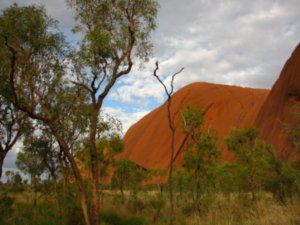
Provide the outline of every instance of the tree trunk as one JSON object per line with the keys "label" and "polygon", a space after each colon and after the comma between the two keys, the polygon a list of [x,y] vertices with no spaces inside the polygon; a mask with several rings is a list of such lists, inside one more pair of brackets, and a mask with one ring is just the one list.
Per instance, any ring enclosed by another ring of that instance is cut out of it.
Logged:
{"label": "tree trunk", "polygon": [[100,197],[99,194],[99,176],[98,161],[96,156],[92,154],[91,156],[92,160],[92,197],[91,216],[91,225],[99,225],[99,204]]}
{"label": "tree trunk", "polygon": [[169,185],[170,205],[170,225],[174,225],[174,207],[173,186],[173,166],[174,157],[175,145],[174,147],[175,130],[174,121],[171,114],[171,104],[172,96],[174,88],[173,84],[175,76],[180,73],[182,72],[183,68],[177,72],[172,75],[171,84],[171,90],[169,91],[164,83],[159,77],[157,74],[158,68],[159,70],[158,62],[156,62],[156,67],[153,73],[153,74],[164,88],[166,94],[168,98],[167,101],[168,102],[167,107],[167,115],[168,119],[169,127],[171,131],[171,143],[170,162],[169,166],[170,166],[168,181]]}
{"label": "tree trunk", "polygon": [[0,180],[2,177],[3,169],[2,166],[3,168],[3,164],[5,156],[3,156],[3,153],[0,153]]}
{"label": "tree trunk", "polygon": [[120,187],[121,197],[121,203],[124,204],[125,203],[125,199],[124,194],[123,186],[122,183]]}
{"label": "tree trunk", "polygon": [[55,171],[52,171],[50,172],[53,180],[54,194],[55,192],[56,199],[55,203],[56,203],[59,213],[61,210],[59,202],[59,195],[57,187],[58,186],[57,183],[57,177]]}
{"label": "tree trunk", "polygon": [[63,177],[62,178],[62,185],[63,193],[63,197],[66,198],[66,190],[67,180],[67,176],[66,169],[63,162],[63,159],[59,159],[59,164],[61,172]]}
{"label": "tree trunk", "polygon": [[93,107],[93,111],[92,118],[90,126],[90,155],[91,165],[92,185],[92,189],[91,220],[91,225],[98,225],[100,224],[99,215],[100,201],[99,188],[99,153],[97,152],[96,143],[96,137],[98,121],[99,109],[94,103]]}
{"label": "tree trunk", "polygon": [[56,139],[59,144],[60,148],[64,153],[70,163],[76,182],[79,189],[81,202],[81,206],[86,225],[95,225],[93,224],[92,223],[91,214],[89,214],[88,196],[85,188],[83,182],[82,178],[74,158],[70,152],[68,146],[58,132],[54,124],[49,124],[50,127]]}
{"label": "tree trunk", "polygon": [[34,183],[32,184],[33,186],[34,196],[33,200],[33,204],[34,208],[36,207],[37,203],[37,179],[35,175],[33,175],[31,179],[33,179],[30,181]]}
{"label": "tree trunk", "polygon": [[175,145],[174,147],[175,131],[174,122],[171,115],[171,95],[168,95],[168,117],[169,125],[171,132],[171,144],[170,161],[169,180],[168,178],[169,186],[170,204],[170,225],[173,225],[174,223],[174,203],[173,184],[173,169],[174,153]]}

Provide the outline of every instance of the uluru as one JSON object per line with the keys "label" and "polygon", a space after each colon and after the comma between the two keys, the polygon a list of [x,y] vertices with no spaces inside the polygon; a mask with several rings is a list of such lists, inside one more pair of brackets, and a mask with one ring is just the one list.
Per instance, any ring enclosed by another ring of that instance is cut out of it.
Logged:
{"label": "uluru", "polygon": [[254,125],[260,129],[262,137],[269,142],[273,144],[280,158],[284,160],[295,157],[295,151],[287,136],[287,127],[293,123],[294,117],[292,110],[293,106],[299,103],[300,97],[300,43],[298,45],[291,56],[285,64],[278,79],[273,86],[256,119]]}
{"label": "uluru", "polygon": [[[197,105],[205,110],[205,118],[204,129],[213,129],[217,131],[222,151],[222,160],[230,160],[230,155],[223,143],[224,138],[229,134],[232,128],[240,129],[249,126],[254,126],[259,129],[261,137],[266,140],[274,146],[275,151],[280,158],[286,160],[293,155],[294,149],[287,137],[286,126],[293,121],[291,110],[292,106],[299,100],[300,94],[300,45],[298,45],[284,66],[277,81],[275,83],[271,90],[247,88],[218,84],[213,84],[201,82],[192,83],[178,90],[172,97],[172,111],[176,128],[175,133],[175,154],[174,161],[178,166],[181,162],[186,140],[186,136],[182,130],[181,125],[181,113],[185,106],[191,104]],[[131,127],[124,136],[125,149],[121,156],[132,160],[138,165],[146,169],[152,169],[159,168],[168,169],[170,140],[171,134],[168,126],[167,115],[167,104],[165,103],[145,116]]]}

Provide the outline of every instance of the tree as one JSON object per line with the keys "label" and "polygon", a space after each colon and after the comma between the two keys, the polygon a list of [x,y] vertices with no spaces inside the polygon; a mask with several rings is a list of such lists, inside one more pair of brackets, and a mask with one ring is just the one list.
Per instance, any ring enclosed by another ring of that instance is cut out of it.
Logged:
{"label": "tree", "polygon": [[113,185],[118,187],[120,191],[121,195],[121,201],[123,205],[125,202],[124,190],[127,189],[131,188],[132,186],[135,182],[135,173],[137,172],[137,168],[136,164],[132,161],[127,159],[122,159],[116,164],[115,169],[115,171],[112,180]]}
{"label": "tree", "polygon": [[23,144],[25,145],[23,151],[19,152],[17,156],[16,162],[16,166],[25,174],[31,175],[30,176],[31,184],[33,188],[34,194],[34,206],[36,206],[37,202],[37,195],[41,178],[41,176],[46,170],[46,166],[42,157],[40,157],[39,149],[37,149],[41,146],[36,146],[29,142],[30,143],[26,142]]}
{"label": "tree", "polygon": [[174,182],[176,190],[179,192],[179,196],[182,201],[184,195],[185,194],[191,191],[191,187],[194,186],[193,183],[193,178],[191,174],[187,170],[181,169],[179,169],[175,171],[174,176]]}
{"label": "tree", "polygon": [[192,173],[195,181],[196,189],[196,197],[200,194],[209,189],[209,185],[210,185],[213,178],[213,173],[218,161],[219,153],[217,146],[217,136],[215,132],[211,132],[205,131],[201,136],[194,145],[189,146],[184,154],[183,166],[191,173]]}
{"label": "tree", "polygon": [[290,164],[288,164],[282,161],[275,157],[274,157],[271,162],[271,169],[267,174],[267,176],[265,176],[265,184],[264,188],[268,191],[270,191],[273,195],[280,203],[285,204],[286,204],[286,198],[294,196],[300,193],[300,182],[299,178],[300,173],[299,166],[295,165],[294,163],[299,164],[299,161],[290,162]]}
{"label": "tree", "polygon": [[[66,43],[62,34],[56,31],[56,22],[47,16],[43,8],[34,6],[24,7],[12,6],[4,11],[0,17],[0,44],[1,54],[4,59],[1,67],[15,107],[24,112],[32,118],[41,122],[48,128],[56,139],[62,151],[70,163],[80,194],[82,211],[87,225],[99,225],[99,164],[101,160],[97,153],[96,138],[99,133],[99,119],[103,101],[118,79],[131,71],[133,64],[133,56],[145,60],[150,53],[151,47],[149,40],[149,34],[155,27],[155,20],[158,4],[153,0],[132,0],[102,1],[70,0],[69,5],[75,9],[76,18],[79,24],[73,31],[83,32],[83,38],[79,49],[72,52],[71,57],[67,60],[69,53]],[[91,165],[92,201],[89,205],[89,199],[77,164],[74,158],[73,146],[68,137],[69,129],[79,131],[73,127],[84,129],[81,133],[83,137],[87,137],[89,145],[88,149]],[[72,60],[73,67],[72,74],[68,73],[67,68]],[[88,122],[88,126],[82,126],[81,119]]]}
{"label": "tree", "polygon": [[235,163],[239,164],[240,170],[241,170],[240,177],[242,182],[241,185],[241,190],[248,191],[252,194],[252,200],[256,200],[256,191],[261,188],[264,182],[264,179],[270,170],[274,157],[273,149],[271,145],[266,142],[262,140],[258,139],[258,130],[252,127],[247,127],[241,130],[232,130],[230,136],[225,140],[229,151],[233,152]]}
{"label": "tree", "polygon": [[14,185],[20,186],[21,184],[22,186],[22,178],[19,172],[16,172],[16,173],[13,180]]}
{"label": "tree", "polygon": [[193,141],[195,141],[200,137],[201,131],[200,127],[203,125],[204,121],[204,117],[205,111],[201,108],[194,105],[187,105],[183,111],[182,114],[182,127],[185,134],[189,136],[192,140]]}
{"label": "tree", "polygon": [[42,126],[38,126],[38,124],[36,124],[35,129],[30,130],[30,132],[25,132],[24,136],[24,144],[26,149],[34,149],[32,150],[36,155],[37,159],[41,161],[42,162],[39,163],[44,164],[45,168],[50,175],[52,179],[55,193],[57,193],[57,184],[58,176],[59,162],[58,164],[60,151],[52,135],[46,128]]}
{"label": "tree", "polygon": [[68,3],[75,11],[75,18],[79,23],[74,29],[75,32],[81,32],[83,37],[79,51],[74,51],[73,56],[74,73],[76,74],[76,78],[72,82],[78,86],[88,91],[89,95],[89,103],[90,117],[88,129],[88,149],[91,163],[92,189],[92,201],[90,213],[90,225],[99,224],[98,218],[99,206],[99,163],[101,159],[97,152],[96,137],[99,132],[98,127],[100,113],[104,100],[118,79],[127,74],[131,71],[133,64],[133,57],[146,61],[151,51],[151,45],[149,41],[150,33],[156,26],[155,20],[157,13],[158,3],[153,0],[131,0],[103,1],[69,0]]}
{"label": "tree", "polygon": [[187,171],[191,173],[193,177],[193,181],[195,185],[195,203],[199,212],[202,210],[200,198],[205,193],[207,194],[212,189],[214,182],[216,169],[219,157],[219,154],[217,138],[217,133],[212,130],[203,131],[200,127],[204,122],[204,110],[194,105],[188,105],[183,111],[182,115],[183,123],[183,129],[186,134],[190,137],[191,141],[190,143],[187,143],[187,148],[183,156],[183,167],[187,169]]}
{"label": "tree", "polygon": [[4,85],[0,87],[0,179],[2,176],[2,169],[4,160],[7,154],[15,145],[20,139],[24,132],[26,120],[25,115],[19,111],[8,101],[5,98],[4,88],[5,84],[2,80],[2,75],[0,78],[0,83]]}
{"label": "tree", "polygon": [[[102,117],[100,122],[98,128],[101,131],[99,136],[97,138],[97,142],[96,146],[100,161],[99,172],[99,176],[100,180],[104,179],[108,175],[107,170],[109,166],[115,166],[115,155],[119,153],[123,150],[123,146],[124,144],[122,138],[122,125],[120,121],[108,115],[104,115],[105,119]],[[84,148],[78,152],[77,158],[83,163],[87,171],[90,171],[91,163],[88,148],[89,143],[86,143]]]}
{"label": "tree", "polygon": [[21,7],[15,4],[3,11],[0,17],[0,37],[1,67],[1,77],[8,88],[7,92],[14,106],[19,110],[24,112],[31,118],[44,124],[52,133],[70,163],[79,188],[80,189],[82,206],[85,217],[89,220],[87,216],[88,197],[78,168],[71,151],[71,145],[68,138],[69,128],[75,125],[79,126],[80,116],[78,111],[84,109],[81,103],[84,98],[82,91],[77,89],[66,82],[67,78],[66,67],[67,47],[62,34],[56,31],[56,21],[48,17],[42,7],[33,6]]}
{"label": "tree", "polygon": [[13,183],[14,178],[15,174],[15,172],[13,171],[8,170],[5,172],[6,180],[7,178],[6,183],[9,184]]}
{"label": "tree", "polygon": [[124,192],[125,190],[129,190],[131,191],[131,195],[134,201],[136,201],[141,182],[143,182],[147,175],[147,171],[135,164],[135,162],[131,160],[127,159],[121,159],[121,160],[117,162],[115,166],[115,170],[112,179],[112,185],[119,188],[121,195],[121,203],[124,204],[125,202],[125,196]]}
{"label": "tree", "polygon": [[170,83],[171,88],[169,91],[167,87],[156,72],[159,70],[159,65],[157,61],[156,63],[156,67],[153,73],[154,76],[163,87],[166,95],[167,95],[167,111],[168,123],[171,133],[170,154],[169,170],[168,179],[169,188],[170,204],[170,225],[174,225],[174,203],[173,182],[173,169],[174,155],[175,149],[174,142],[175,134],[174,115],[172,115],[171,110],[172,100],[172,96],[174,89],[173,83],[176,75],[177,75],[182,72],[184,68],[182,68],[171,76],[171,85]]}

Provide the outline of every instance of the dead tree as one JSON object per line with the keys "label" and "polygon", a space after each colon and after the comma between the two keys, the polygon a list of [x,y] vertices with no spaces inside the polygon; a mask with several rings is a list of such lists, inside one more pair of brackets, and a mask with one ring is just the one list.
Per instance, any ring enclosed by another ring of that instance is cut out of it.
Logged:
{"label": "dead tree", "polygon": [[159,71],[159,65],[157,61],[156,63],[156,67],[153,73],[153,74],[161,85],[163,86],[165,93],[167,96],[167,114],[169,126],[171,133],[171,137],[170,156],[169,169],[168,182],[169,186],[170,214],[170,225],[174,225],[174,204],[173,183],[173,178],[172,180],[173,174],[173,168],[174,154],[175,148],[174,143],[175,129],[174,120],[174,116],[172,116],[171,111],[172,96],[174,89],[173,83],[176,75],[180,74],[183,70],[185,68],[182,68],[177,72],[172,75],[171,80],[170,87],[170,91],[165,84],[157,74],[158,69]]}

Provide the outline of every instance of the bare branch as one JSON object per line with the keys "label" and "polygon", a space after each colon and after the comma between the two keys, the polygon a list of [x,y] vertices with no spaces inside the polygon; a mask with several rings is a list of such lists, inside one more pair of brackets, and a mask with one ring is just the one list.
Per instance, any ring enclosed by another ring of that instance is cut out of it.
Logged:
{"label": "bare branch", "polygon": [[171,82],[170,87],[171,85],[171,90],[169,91],[164,83],[159,76],[158,74],[157,76],[157,72],[159,69],[159,65],[158,61],[155,63],[156,67],[154,70],[153,74],[159,82],[164,88],[165,92],[168,97],[173,94],[174,89],[174,85],[173,85],[175,77],[176,76],[181,73],[184,69],[184,67],[183,67],[178,71],[172,75]]}
{"label": "bare branch", "polygon": [[174,89],[173,84],[175,76],[182,72],[184,68],[182,68],[177,72],[172,75],[171,84],[171,90],[169,91],[167,87],[157,74],[157,72],[159,69],[159,64],[157,60],[156,64],[156,68],[154,70],[153,74],[157,79],[164,89],[168,99],[167,100],[167,115],[168,119],[169,127],[171,131],[171,142],[170,149],[169,176],[168,180],[169,184],[170,205],[170,224],[173,225],[174,221],[174,202],[173,183],[173,164],[174,160],[175,144],[175,131],[174,118],[171,114],[171,97]]}

